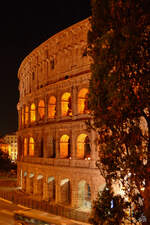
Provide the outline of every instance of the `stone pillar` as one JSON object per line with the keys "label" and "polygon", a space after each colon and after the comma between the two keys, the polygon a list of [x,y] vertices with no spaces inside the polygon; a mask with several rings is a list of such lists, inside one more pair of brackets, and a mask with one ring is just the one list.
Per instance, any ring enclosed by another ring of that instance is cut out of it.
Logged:
{"label": "stone pillar", "polygon": [[56,108],[56,119],[60,119],[61,117],[61,94],[57,94]]}
{"label": "stone pillar", "polygon": [[55,202],[58,203],[60,202],[60,178],[57,178],[55,181],[55,186],[56,184],[55,188],[56,186],[55,193]]}
{"label": "stone pillar", "polygon": [[72,159],[76,159],[76,137],[72,131],[71,136],[71,150],[72,154],[71,152],[71,157]]}
{"label": "stone pillar", "polygon": [[98,153],[96,147],[95,138],[96,140],[96,133],[92,128],[91,132],[90,141],[91,155],[91,163],[90,161],[91,167],[95,167],[95,163],[98,157]]}
{"label": "stone pillar", "polygon": [[48,189],[48,178],[46,177],[44,178],[43,179],[43,200],[49,201],[47,200],[49,200]]}
{"label": "stone pillar", "polygon": [[73,116],[77,115],[77,87],[73,87],[72,90],[72,112]]}
{"label": "stone pillar", "polygon": [[49,156],[48,142],[48,135],[46,132],[43,137],[43,148],[44,146],[43,152],[43,156],[44,158],[48,158]]}
{"label": "stone pillar", "polygon": [[71,207],[74,208],[78,208],[78,186],[76,181],[75,180],[75,179],[71,181]]}
{"label": "stone pillar", "polygon": [[30,182],[29,173],[28,176],[26,178],[26,192],[29,193],[30,193]]}
{"label": "stone pillar", "polygon": [[60,158],[60,137],[58,133],[56,133],[56,158]]}

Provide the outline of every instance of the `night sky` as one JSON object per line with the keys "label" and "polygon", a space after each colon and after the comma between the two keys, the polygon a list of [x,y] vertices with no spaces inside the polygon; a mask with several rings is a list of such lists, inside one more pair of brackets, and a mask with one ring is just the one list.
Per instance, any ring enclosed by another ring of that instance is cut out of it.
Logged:
{"label": "night sky", "polygon": [[5,2],[0,8],[0,77],[0,136],[13,131],[16,131],[18,126],[18,118],[16,106],[19,100],[18,83],[17,73],[20,65],[22,61],[31,51],[49,38],[56,33],[81,20],[86,18],[91,15],[90,0],[76,0],[34,1],[20,1],[20,5],[15,5],[12,3],[19,3],[12,1]]}

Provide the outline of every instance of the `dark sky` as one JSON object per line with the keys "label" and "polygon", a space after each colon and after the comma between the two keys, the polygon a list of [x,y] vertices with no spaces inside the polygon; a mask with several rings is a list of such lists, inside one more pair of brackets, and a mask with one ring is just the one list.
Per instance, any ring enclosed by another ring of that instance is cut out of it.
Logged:
{"label": "dark sky", "polygon": [[16,106],[19,98],[18,85],[17,72],[20,65],[22,61],[34,48],[38,46],[43,42],[56,33],[81,20],[86,18],[91,15],[90,0],[73,0],[35,1],[32,0],[28,1],[20,1],[20,5],[13,5],[19,2],[9,1],[2,1],[6,3],[0,6],[0,12],[0,79],[0,136],[6,133],[17,130],[18,124],[17,111]]}

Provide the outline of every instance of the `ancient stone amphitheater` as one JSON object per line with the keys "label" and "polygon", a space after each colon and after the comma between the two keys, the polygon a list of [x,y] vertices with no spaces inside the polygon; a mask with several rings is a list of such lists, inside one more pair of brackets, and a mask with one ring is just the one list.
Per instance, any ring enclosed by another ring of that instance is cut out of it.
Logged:
{"label": "ancient stone amphitheater", "polygon": [[95,165],[97,159],[97,155],[94,131],[88,131],[85,121],[90,120],[90,113],[87,106],[87,98],[90,75],[90,60],[85,51],[88,27],[90,22],[86,19],[56,34],[43,43],[29,54],[22,62],[18,72],[20,97],[18,105],[19,124],[18,133],[18,182],[23,191],[35,198],[44,200],[75,209],[85,210],[90,210],[92,201],[96,198],[97,192],[104,187],[104,181]]}

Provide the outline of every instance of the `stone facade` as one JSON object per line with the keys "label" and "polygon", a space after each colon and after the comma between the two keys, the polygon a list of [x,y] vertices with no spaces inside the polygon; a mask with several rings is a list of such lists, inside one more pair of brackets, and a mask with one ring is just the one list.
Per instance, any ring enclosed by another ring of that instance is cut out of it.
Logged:
{"label": "stone facade", "polygon": [[97,154],[95,142],[95,135],[94,131],[88,131],[85,121],[90,120],[90,113],[87,107],[87,97],[90,75],[90,60],[85,52],[87,32],[89,28],[89,21],[86,19],[58,33],[43,43],[29,54],[24,60],[21,65],[18,72],[20,97],[18,105],[19,124],[18,135],[18,182],[22,189],[24,191],[36,198],[46,200],[58,204],[62,204],[72,208],[89,209],[98,192],[104,185],[104,181],[95,165],[97,158]]}

